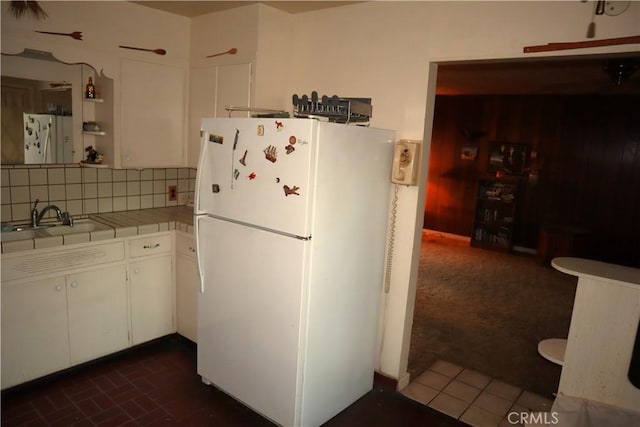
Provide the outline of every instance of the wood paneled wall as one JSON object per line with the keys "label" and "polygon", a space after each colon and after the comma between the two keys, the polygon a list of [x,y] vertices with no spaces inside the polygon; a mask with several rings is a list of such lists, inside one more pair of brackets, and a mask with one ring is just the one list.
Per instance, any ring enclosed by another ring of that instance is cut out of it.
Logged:
{"label": "wood paneled wall", "polygon": [[[478,178],[487,172],[489,145],[495,141],[527,144],[530,151],[527,166],[538,171],[538,175],[526,173],[521,177],[521,193],[515,227],[514,244],[536,249],[540,227],[546,223],[582,227],[590,231],[590,258],[640,267],[640,96],[572,95],[517,96],[489,95],[484,96],[438,96],[436,100],[424,221],[425,228],[468,236],[471,232]],[[464,147],[478,147],[478,155],[476,160],[461,160],[461,152]]]}

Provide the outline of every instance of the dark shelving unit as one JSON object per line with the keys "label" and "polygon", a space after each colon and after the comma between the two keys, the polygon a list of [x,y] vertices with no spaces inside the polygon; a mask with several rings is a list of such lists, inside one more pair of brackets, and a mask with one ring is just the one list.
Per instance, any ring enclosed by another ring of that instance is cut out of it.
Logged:
{"label": "dark shelving unit", "polygon": [[514,179],[485,178],[479,180],[476,201],[475,213],[471,238],[471,246],[501,251],[510,252],[513,248],[513,233],[516,216],[516,203],[518,195],[518,181]]}

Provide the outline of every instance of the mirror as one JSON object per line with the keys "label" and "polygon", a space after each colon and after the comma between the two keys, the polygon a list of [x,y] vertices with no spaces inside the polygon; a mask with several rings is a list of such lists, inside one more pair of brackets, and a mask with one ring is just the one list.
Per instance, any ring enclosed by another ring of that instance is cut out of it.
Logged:
{"label": "mirror", "polygon": [[1,164],[73,163],[81,161],[84,156],[82,128],[84,76],[94,75],[95,71],[87,64],[66,64],[59,61],[49,53],[25,49],[23,53],[15,55],[2,54],[0,67],[2,87],[0,92],[2,97],[1,124]]}
{"label": "mirror", "polygon": [[1,154],[1,164],[73,163],[72,85],[64,81],[58,82],[50,82],[1,76],[2,88],[1,133],[2,137]]}

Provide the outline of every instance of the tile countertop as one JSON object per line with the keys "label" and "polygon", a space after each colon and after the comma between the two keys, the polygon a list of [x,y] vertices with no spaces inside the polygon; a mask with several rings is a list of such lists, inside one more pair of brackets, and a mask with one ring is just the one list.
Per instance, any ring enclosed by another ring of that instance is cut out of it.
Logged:
{"label": "tile countertop", "polygon": [[89,218],[109,226],[113,229],[56,236],[2,242],[2,253],[8,253],[82,243],[167,231],[176,229],[188,233],[193,233],[193,206],[179,206],[173,207],[157,208],[87,215]]}

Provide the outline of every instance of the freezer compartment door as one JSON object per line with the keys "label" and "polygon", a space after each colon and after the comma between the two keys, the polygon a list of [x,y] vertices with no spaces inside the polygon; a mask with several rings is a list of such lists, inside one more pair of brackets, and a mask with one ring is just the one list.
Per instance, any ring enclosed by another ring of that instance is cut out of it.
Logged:
{"label": "freezer compartment door", "polygon": [[204,291],[198,295],[198,374],[258,412],[282,425],[294,426],[301,304],[301,295],[304,279],[303,259],[308,242],[208,217],[197,217],[200,244],[198,254],[204,280]]}
{"label": "freezer compartment door", "polygon": [[214,118],[203,119],[201,148],[196,187],[196,212],[234,220],[300,236],[308,236],[310,227],[309,210],[313,198],[311,181],[314,169],[313,161],[314,137],[317,127],[315,121],[298,119],[237,119]]}
{"label": "freezer compartment door", "polygon": [[55,152],[52,148],[52,140],[51,129],[54,116],[46,114],[33,114],[23,113],[24,127],[24,164],[55,163]]}

